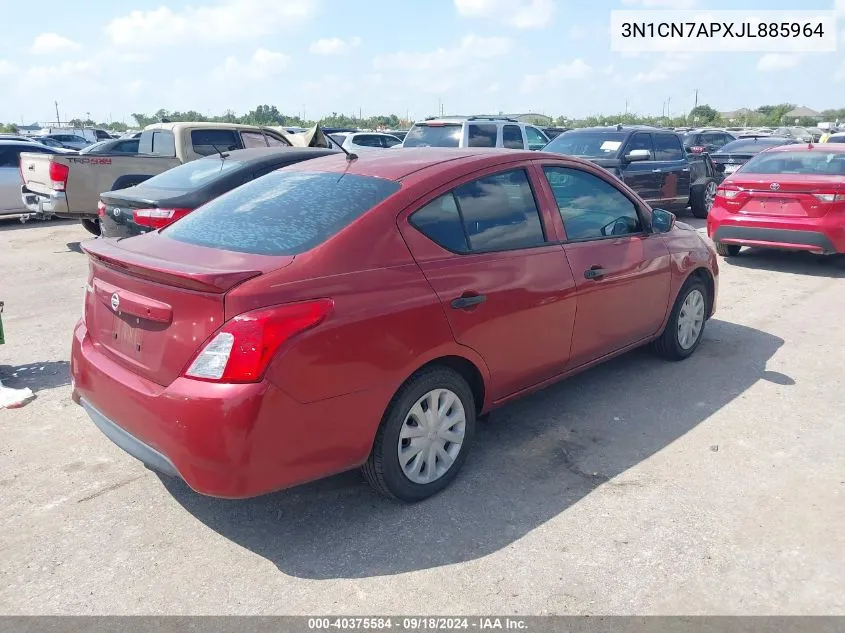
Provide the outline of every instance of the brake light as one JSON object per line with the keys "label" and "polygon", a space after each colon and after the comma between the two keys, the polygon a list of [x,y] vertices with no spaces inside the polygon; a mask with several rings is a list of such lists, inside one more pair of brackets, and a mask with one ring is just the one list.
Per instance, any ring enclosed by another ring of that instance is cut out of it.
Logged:
{"label": "brake light", "polygon": [[836,202],[840,202],[845,201],[845,194],[827,193],[820,194],[813,194],[815,198],[823,202],[831,203]]}
{"label": "brake light", "polygon": [[701,146],[692,146],[691,148],[690,146],[690,151],[695,154],[699,154],[704,152],[706,148],[707,147]]}
{"label": "brake light", "polygon": [[100,218],[104,218],[106,214],[106,207],[105,203],[101,200],[99,200],[97,205],[97,209],[98,217]]}
{"label": "brake light", "polygon": [[193,209],[178,208],[174,209],[147,208],[143,209],[133,209],[133,219],[139,225],[157,229],[163,228],[191,212]]}
{"label": "brake light", "polygon": [[716,195],[718,197],[723,197],[727,199],[733,199],[739,194],[741,190],[735,187],[722,186],[717,188]]}
{"label": "brake light", "polygon": [[63,164],[54,162],[49,162],[49,177],[51,181],[51,188],[57,191],[65,191],[69,172],[69,167]]}
{"label": "brake light", "polygon": [[247,312],[228,321],[221,329],[203,348],[185,372],[185,376],[206,381],[229,383],[257,382],[261,379],[270,361],[281,346],[291,338],[315,327],[324,321],[333,308],[333,301],[328,298],[284,305]]}

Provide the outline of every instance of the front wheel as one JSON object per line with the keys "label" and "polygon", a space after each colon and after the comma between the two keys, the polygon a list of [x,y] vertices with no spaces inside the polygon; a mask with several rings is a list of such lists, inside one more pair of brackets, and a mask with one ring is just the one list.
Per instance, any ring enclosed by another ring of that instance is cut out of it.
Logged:
{"label": "front wheel", "polygon": [[709,212],[713,205],[715,198],[717,187],[715,180],[709,179],[704,184],[695,188],[692,192],[690,203],[692,213],[694,217],[703,219],[708,217]]}
{"label": "front wheel", "polygon": [[688,280],[681,289],[674,305],[667,324],[662,334],[653,344],[654,350],[661,356],[670,360],[682,360],[690,356],[700,344],[703,334],[708,313],[708,294],[707,287],[701,279],[694,277]]}
{"label": "front wheel", "polygon": [[408,502],[420,501],[444,489],[457,474],[466,458],[473,438],[476,412],[473,394],[467,383],[457,372],[445,367],[432,367],[420,371],[409,379],[393,398],[377,432],[371,454],[362,468],[364,476],[376,490],[386,496]]}
{"label": "front wheel", "polygon": [[101,235],[101,227],[99,221],[100,220],[82,219],[81,223],[86,230],[92,234],[96,236]]}
{"label": "front wheel", "polygon": [[732,257],[738,255],[741,249],[741,245],[731,244],[726,244],[719,242],[715,243],[717,253],[721,256],[726,257],[730,256]]}

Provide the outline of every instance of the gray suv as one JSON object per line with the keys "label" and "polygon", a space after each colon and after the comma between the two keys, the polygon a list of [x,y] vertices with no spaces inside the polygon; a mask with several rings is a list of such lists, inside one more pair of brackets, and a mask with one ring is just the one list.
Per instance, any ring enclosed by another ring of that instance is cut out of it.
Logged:
{"label": "gray suv", "polygon": [[538,127],[509,118],[493,116],[471,116],[469,117],[432,117],[414,124],[405,137],[402,147],[499,147],[516,149],[542,150],[550,140]]}

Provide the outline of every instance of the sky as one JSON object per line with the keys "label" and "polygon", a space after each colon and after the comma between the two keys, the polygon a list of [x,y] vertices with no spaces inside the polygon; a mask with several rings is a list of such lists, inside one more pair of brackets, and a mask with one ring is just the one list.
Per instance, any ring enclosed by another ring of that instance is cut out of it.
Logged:
{"label": "sky", "polygon": [[[819,109],[845,107],[845,0],[531,0],[167,0],[74,0],[40,0],[36,7],[21,0],[0,0],[3,25],[0,49],[0,122],[54,121],[57,100],[62,120],[90,117],[98,121],[117,120],[132,124],[132,112],[152,113],[161,108],[219,114],[229,109],[241,114],[260,104],[275,104],[283,113],[304,115],[312,120],[335,112],[367,116],[392,113],[417,119],[443,111],[447,114],[538,112],[574,118],[627,111],[648,114],[689,112],[696,99],[721,111],[787,102]],[[833,53],[615,53],[610,50],[610,10],[641,8],[838,10],[839,50]]]}

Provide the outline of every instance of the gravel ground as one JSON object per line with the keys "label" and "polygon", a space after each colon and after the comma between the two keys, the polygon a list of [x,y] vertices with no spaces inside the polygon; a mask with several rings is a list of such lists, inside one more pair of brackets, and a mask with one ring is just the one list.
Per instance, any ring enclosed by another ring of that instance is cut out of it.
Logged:
{"label": "gravel ground", "polygon": [[418,505],[406,506],[382,500],[354,472],[250,501],[223,501],[197,496],[179,482],[157,477],[108,441],[70,400],[68,361],[71,329],[81,310],[87,265],[78,243],[90,236],[77,223],[28,223],[0,220],[1,299],[5,301],[6,346],[0,347],[0,378],[11,386],[32,387],[38,397],[20,410],[0,410],[0,613],[30,614],[845,614],[845,436],[843,351],[845,347],[845,262],[784,253],[750,252],[723,263],[718,310],[696,355],[683,363],[666,363],[639,350],[502,409],[479,428],[476,444],[461,476],[445,493]]}

